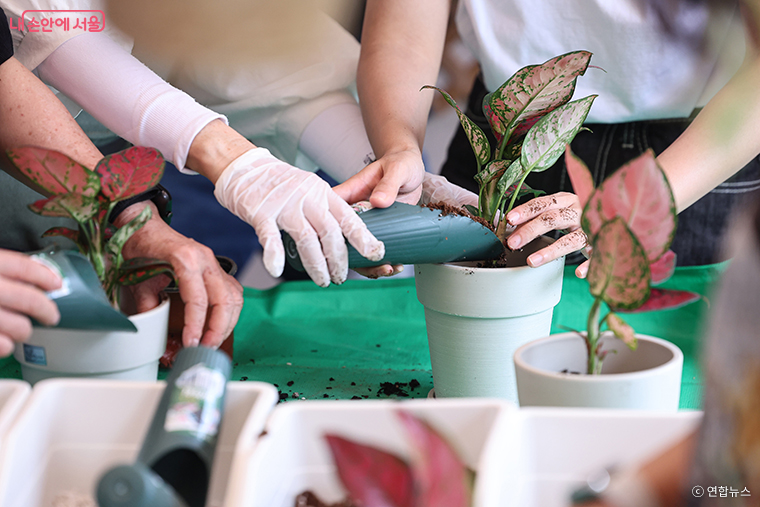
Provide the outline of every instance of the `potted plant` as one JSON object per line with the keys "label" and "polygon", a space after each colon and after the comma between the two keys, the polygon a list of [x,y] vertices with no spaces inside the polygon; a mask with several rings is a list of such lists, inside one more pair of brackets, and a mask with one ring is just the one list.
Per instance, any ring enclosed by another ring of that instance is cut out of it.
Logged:
{"label": "potted plant", "polygon": [[[517,401],[512,355],[520,345],[549,333],[553,310],[561,296],[564,259],[559,259],[536,268],[527,267],[526,259],[529,254],[547,245],[550,239],[540,238],[521,251],[511,253],[497,262],[471,262],[415,265],[415,275],[418,299],[424,305],[436,396],[495,396]],[[467,209],[485,223],[494,224],[497,236],[504,241],[508,233],[506,215],[521,195],[534,192],[523,183],[528,173],[546,170],[560,158],[566,146],[581,129],[595,96],[571,101],[577,77],[585,73],[591,57],[589,52],[577,51],[555,57],[540,65],[532,65],[519,70],[497,90],[484,98],[483,109],[498,144],[492,149],[481,129],[462,113],[448,94],[440,90],[447,102],[455,108],[475,154],[479,170],[475,178],[479,186],[479,204]]]}
{"label": "potted plant", "polygon": [[[128,239],[150,219],[151,211],[148,206],[134,219],[117,230],[109,223],[109,215],[117,202],[144,192],[158,183],[163,173],[164,161],[159,152],[151,148],[133,147],[105,157],[91,170],[58,152],[35,147],[8,149],[9,160],[26,176],[51,197],[35,202],[28,207],[42,216],[69,217],[78,223],[78,230],[61,227],[49,229],[43,236],[64,236],[76,244],[82,256],[71,257],[73,263],[89,261],[111,306],[129,312],[128,306],[120,304],[122,286],[135,284],[163,272],[172,272],[169,263],[148,259],[124,259],[121,252]],[[167,299],[154,309],[131,317],[120,331],[68,329],[54,328],[35,327],[32,337],[25,343],[17,345],[14,355],[21,364],[23,377],[32,383],[50,376],[92,376],[125,379],[156,380],[158,361],[165,349],[169,304]],[[65,282],[62,295],[74,289]]]}
{"label": "potted plant", "polygon": [[674,345],[662,339],[639,335],[621,317],[620,313],[675,308],[699,299],[699,295],[691,292],[653,288],[668,279],[675,269],[676,255],[669,249],[675,230],[677,219],[673,195],[666,177],[650,150],[620,168],[594,190],[591,172],[567,147],[566,163],[573,187],[584,206],[581,224],[591,246],[590,264],[587,277],[593,302],[589,312],[586,331],[555,335],[524,345],[514,354],[520,402],[524,405],[556,405],[641,408],[672,410],[678,409],[683,353]]}

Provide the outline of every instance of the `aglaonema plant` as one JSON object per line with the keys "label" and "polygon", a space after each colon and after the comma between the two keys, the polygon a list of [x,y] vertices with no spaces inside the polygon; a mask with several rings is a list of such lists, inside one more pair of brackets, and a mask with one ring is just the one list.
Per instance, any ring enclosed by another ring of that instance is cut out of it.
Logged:
{"label": "aglaonema plant", "polygon": [[507,233],[506,215],[514,206],[518,198],[528,194],[540,195],[543,191],[530,189],[524,180],[532,172],[542,172],[551,167],[562,155],[565,147],[581,129],[596,96],[592,95],[571,102],[575,89],[577,77],[585,73],[592,55],[586,51],[576,51],[555,57],[540,65],[532,65],[520,69],[498,89],[484,98],[482,107],[498,145],[492,149],[484,132],[463,113],[448,93],[434,86],[422,87],[438,90],[449,104],[455,109],[473,150],[477,163],[476,181],[479,187],[478,208],[467,206],[469,212],[493,224],[500,217],[496,230],[497,235],[503,242]]}
{"label": "aglaonema plant", "polygon": [[[663,289],[652,287],[663,283],[673,274],[677,257],[669,248],[672,242],[677,222],[675,202],[667,177],[656,161],[651,149],[620,168],[595,189],[591,173],[582,161],[574,155],[568,145],[566,153],[566,165],[574,191],[584,206],[581,224],[591,247],[590,262],[587,277],[590,292],[594,299],[588,316],[586,333],[582,335],[586,342],[588,353],[587,374],[601,374],[603,361],[610,350],[603,350],[600,340],[605,327],[633,351],[638,347],[634,329],[624,321],[619,314],[676,308],[700,299],[701,295],[686,291]],[[609,310],[604,314],[605,304]]]}
{"label": "aglaonema plant", "polygon": [[363,507],[467,507],[471,505],[473,474],[464,464],[444,438],[425,422],[406,411],[400,410],[398,415],[407,435],[411,450],[409,462],[381,449],[349,440],[338,435],[330,434],[325,436],[341,480],[349,495],[350,501]]}
{"label": "aglaonema plant", "polygon": [[111,225],[108,218],[116,203],[141,193],[153,187],[160,181],[164,167],[164,158],[154,148],[134,147],[103,157],[92,171],[60,152],[36,147],[27,146],[6,151],[10,161],[26,176],[51,196],[28,205],[32,211],[43,216],[72,218],[79,225],[78,230],[62,227],[54,227],[44,232],[43,237],[60,236],[70,239],[91,262],[111,303],[119,309],[119,286],[136,284],[163,272],[171,272],[171,266],[165,262],[144,258],[125,260],[121,254],[126,241],[151,218],[151,210],[148,206],[136,217],[117,230]]}

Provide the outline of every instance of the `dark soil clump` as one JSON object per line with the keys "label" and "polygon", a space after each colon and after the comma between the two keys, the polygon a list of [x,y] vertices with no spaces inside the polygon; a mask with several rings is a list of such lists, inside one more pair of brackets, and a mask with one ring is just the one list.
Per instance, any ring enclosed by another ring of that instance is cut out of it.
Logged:
{"label": "dark soil clump", "polygon": [[323,502],[311,491],[306,491],[297,496],[294,507],[359,507],[359,505],[348,499],[342,501],[337,503],[328,504]]}

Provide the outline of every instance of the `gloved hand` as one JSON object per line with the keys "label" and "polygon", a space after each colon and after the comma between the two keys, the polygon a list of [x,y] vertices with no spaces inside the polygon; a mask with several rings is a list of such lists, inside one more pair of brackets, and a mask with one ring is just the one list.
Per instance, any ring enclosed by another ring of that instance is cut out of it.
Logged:
{"label": "gloved hand", "polygon": [[457,185],[450,183],[445,177],[431,174],[426,172],[423,179],[422,186],[422,194],[419,204],[424,205],[434,202],[442,202],[457,207],[468,205],[477,206],[478,202],[478,196],[474,193]]}
{"label": "gloved hand", "polygon": [[295,242],[305,270],[316,284],[325,287],[332,281],[339,284],[346,280],[348,268],[348,255],[344,237],[366,258],[379,261],[384,255],[384,245],[373,236],[350,206],[335,193],[326,182],[314,174],[294,167],[275,158],[265,148],[254,148],[241,155],[226,167],[217,181],[214,194],[219,202],[230,211],[254,227],[264,250],[263,261],[268,272],[275,277],[280,276],[284,267],[285,255],[280,233],[280,228],[292,236]]}

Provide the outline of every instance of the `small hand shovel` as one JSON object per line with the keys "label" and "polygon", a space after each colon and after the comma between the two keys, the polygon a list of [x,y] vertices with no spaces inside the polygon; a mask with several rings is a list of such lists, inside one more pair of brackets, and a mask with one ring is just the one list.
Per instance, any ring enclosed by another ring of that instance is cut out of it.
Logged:
{"label": "small hand shovel", "polygon": [[[422,264],[497,259],[504,250],[503,244],[491,230],[467,217],[453,214],[442,214],[441,210],[396,202],[388,208],[374,208],[359,213],[359,217],[363,220],[371,233],[385,244],[385,255],[381,261],[370,261],[359,254],[352,246],[348,244],[349,268],[359,268],[385,264]],[[288,234],[282,233],[288,263],[296,270],[304,271],[295,242]]]}

